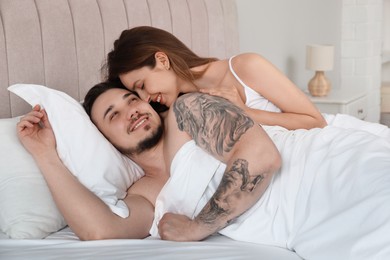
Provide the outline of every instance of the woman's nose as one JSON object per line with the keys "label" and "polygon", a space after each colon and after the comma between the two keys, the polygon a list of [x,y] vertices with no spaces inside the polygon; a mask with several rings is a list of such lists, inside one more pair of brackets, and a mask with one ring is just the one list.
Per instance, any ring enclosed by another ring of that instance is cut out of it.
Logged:
{"label": "woman's nose", "polygon": [[139,96],[143,101],[150,102],[150,95],[145,91],[140,92],[138,94]]}

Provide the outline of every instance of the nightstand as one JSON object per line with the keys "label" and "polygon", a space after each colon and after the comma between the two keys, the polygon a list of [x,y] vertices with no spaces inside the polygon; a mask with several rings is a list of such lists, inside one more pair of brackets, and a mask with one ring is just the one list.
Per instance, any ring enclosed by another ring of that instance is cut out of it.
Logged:
{"label": "nightstand", "polygon": [[308,95],[311,100],[318,108],[322,113],[333,114],[341,113],[350,115],[364,120],[367,114],[367,97],[365,91],[352,90],[336,89],[332,89],[328,96],[322,97],[314,97],[309,94]]}

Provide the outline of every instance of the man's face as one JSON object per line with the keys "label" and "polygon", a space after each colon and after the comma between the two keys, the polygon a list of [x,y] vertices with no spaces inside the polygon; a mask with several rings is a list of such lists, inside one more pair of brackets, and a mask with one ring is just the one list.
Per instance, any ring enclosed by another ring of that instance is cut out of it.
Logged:
{"label": "man's face", "polygon": [[155,146],[161,138],[162,134],[162,124],[159,116],[147,102],[143,101],[135,95],[127,90],[117,88],[113,88],[106,91],[97,98],[92,108],[91,117],[93,121],[99,129],[106,137],[118,150],[127,155],[138,154],[146,150]]}

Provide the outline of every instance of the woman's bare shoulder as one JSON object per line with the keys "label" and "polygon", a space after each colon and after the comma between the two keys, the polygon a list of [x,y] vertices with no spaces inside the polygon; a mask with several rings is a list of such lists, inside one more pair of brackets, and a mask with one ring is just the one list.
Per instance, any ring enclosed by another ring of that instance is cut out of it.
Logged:
{"label": "woman's bare shoulder", "polygon": [[259,69],[262,68],[268,64],[268,61],[261,55],[257,53],[243,53],[236,55],[232,60],[232,65],[233,69],[238,75],[243,76],[250,75],[254,72],[257,73],[262,70]]}
{"label": "woman's bare shoulder", "polygon": [[257,66],[262,66],[268,62],[263,56],[257,53],[242,53],[233,57],[232,61],[232,65],[234,69],[246,70],[252,68],[259,67]]}
{"label": "woman's bare shoulder", "polygon": [[247,63],[256,62],[260,62],[265,60],[263,56],[257,53],[247,52],[249,53],[241,53],[233,57],[232,62],[235,63]]}

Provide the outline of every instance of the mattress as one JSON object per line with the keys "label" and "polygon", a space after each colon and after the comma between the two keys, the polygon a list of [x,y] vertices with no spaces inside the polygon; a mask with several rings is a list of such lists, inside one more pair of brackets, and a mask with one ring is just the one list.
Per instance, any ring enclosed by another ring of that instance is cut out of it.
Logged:
{"label": "mattress", "polygon": [[0,259],[57,259],[65,257],[68,259],[188,259],[264,259],[295,260],[302,259],[294,253],[282,248],[235,241],[220,235],[214,235],[203,241],[197,242],[180,242],[164,241],[152,238],[140,239],[119,239],[88,241],[80,241],[70,229],[67,227],[57,232],[52,234],[44,239],[9,239],[4,233],[0,233]]}

